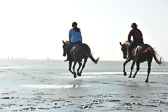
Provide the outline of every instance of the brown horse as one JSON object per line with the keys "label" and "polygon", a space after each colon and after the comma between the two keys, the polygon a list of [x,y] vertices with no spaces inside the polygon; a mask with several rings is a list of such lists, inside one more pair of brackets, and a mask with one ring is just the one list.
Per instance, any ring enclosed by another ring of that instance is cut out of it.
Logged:
{"label": "brown horse", "polygon": [[[133,78],[135,78],[138,71],[139,71],[140,67],[140,63],[147,61],[148,65],[148,72],[147,77],[145,81],[146,82],[148,82],[149,78],[149,76],[151,69],[151,65],[153,57],[154,57],[154,58],[157,64],[158,63],[159,65],[163,64],[162,58],[158,59],[156,55],[156,51],[149,45],[147,44],[143,44],[139,46],[137,46],[134,50],[133,48],[132,55],[132,60],[131,71],[129,77],[130,79],[132,75],[132,71],[134,67],[135,62],[137,67],[136,70],[135,74],[134,72]],[[125,71],[125,67],[127,63],[131,61],[130,57],[129,59],[128,56],[128,48],[130,44],[128,41],[124,42],[123,44],[120,42],[122,53],[123,51],[123,58],[127,60],[123,63],[123,68],[124,76],[128,75],[127,74]]]}
{"label": "brown horse", "polygon": [[[81,75],[84,68],[88,58],[90,58],[96,65],[99,59],[98,57],[96,60],[95,60],[91,54],[91,51],[88,45],[83,43],[78,43],[76,44],[72,47],[72,48],[70,52],[70,57],[71,57],[69,61],[69,70],[74,76],[75,79],[77,76],[82,76]],[[67,46],[69,43],[69,41],[62,41],[63,43],[63,56],[66,56],[67,52],[66,53],[67,49],[66,51]],[[77,70],[77,74],[76,76],[75,68],[77,62],[79,65],[78,69]],[[72,62],[74,62],[73,69],[73,71],[71,70]],[[84,59],[83,66],[82,63],[82,59]],[[82,69],[80,71],[80,69],[82,65]]]}

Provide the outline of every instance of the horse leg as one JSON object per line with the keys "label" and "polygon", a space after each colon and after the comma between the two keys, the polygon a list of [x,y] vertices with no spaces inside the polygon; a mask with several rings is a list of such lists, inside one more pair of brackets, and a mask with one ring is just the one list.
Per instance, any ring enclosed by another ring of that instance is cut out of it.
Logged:
{"label": "horse leg", "polygon": [[131,78],[133,69],[135,64],[135,62],[133,60],[131,67],[131,71],[129,77],[130,78]]}
{"label": "horse leg", "polygon": [[140,67],[140,63],[136,63],[137,69],[136,67],[136,72],[134,73],[133,78],[135,78],[138,71],[139,71]]}
{"label": "horse leg", "polygon": [[75,69],[76,63],[77,62],[74,62],[73,69],[74,78],[78,77],[76,75]]}
{"label": "horse leg", "polygon": [[128,62],[132,60],[131,59],[127,59],[123,64],[123,68],[124,76],[128,75],[127,74],[125,71],[125,67]]}
{"label": "horse leg", "polygon": [[79,66],[77,70],[77,75],[80,76],[82,75],[79,73],[79,71],[82,65],[82,63],[80,61],[78,62]]}
{"label": "horse leg", "polygon": [[71,71],[72,61],[69,61],[69,70],[73,75],[72,69]]}
{"label": "horse leg", "polygon": [[151,71],[151,62],[153,61],[148,61],[148,74],[146,79],[145,82],[148,83],[150,71]]}
{"label": "horse leg", "polygon": [[80,76],[81,75],[84,68],[87,61],[87,58],[84,58],[84,62],[82,66],[82,68],[80,72]]}

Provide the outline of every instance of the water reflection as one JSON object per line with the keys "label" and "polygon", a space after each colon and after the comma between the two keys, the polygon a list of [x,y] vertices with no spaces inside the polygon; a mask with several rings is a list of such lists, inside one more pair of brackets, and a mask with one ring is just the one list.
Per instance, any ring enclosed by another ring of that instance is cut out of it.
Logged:
{"label": "water reflection", "polygon": [[58,89],[65,88],[73,88],[86,87],[90,87],[86,85],[82,85],[80,86],[75,84],[73,85],[24,85],[21,87],[30,88],[39,88],[43,89],[48,88],[54,88]]}
{"label": "water reflection", "polygon": [[30,88],[39,88],[43,89],[48,88],[54,88],[58,89],[65,88],[85,88],[90,86],[83,84],[83,81],[81,80],[72,80],[74,81],[70,81],[67,85],[24,85],[21,87]]}

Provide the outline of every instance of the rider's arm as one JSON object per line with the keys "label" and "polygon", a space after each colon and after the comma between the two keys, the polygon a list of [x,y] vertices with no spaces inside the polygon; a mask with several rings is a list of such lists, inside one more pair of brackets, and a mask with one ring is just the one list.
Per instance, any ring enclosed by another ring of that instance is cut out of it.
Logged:
{"label": "rider's arm", "polygon": [[82,36],[80,32],[80,42],[82,42]]}
{"label": "rider's arm", "polygon": [[131,37],[133,34],[132,30],[131,30],[128,35],[128,40],[130,44],[131,42]]}
{"label": "rider's arm", "polygon": [[69,33],[69,41],[71,41],[72,35],[72,30],[70,30]]}

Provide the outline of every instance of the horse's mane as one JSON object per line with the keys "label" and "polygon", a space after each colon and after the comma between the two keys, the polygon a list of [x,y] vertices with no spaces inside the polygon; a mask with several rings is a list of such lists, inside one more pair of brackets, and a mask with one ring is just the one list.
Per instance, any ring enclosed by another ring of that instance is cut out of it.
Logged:
{"label": "horse's mane", "polygon": [[67,44],[71,41],[68,40],[66,40],[65,43]]}
{"label": "horse's mane", "polygon": [[126,46],[131,44],[127,41],[126,40],[123,44],[123,45],[127,45]]}
{"label": "horse's mane", "polygon": [[[128,48],[130,46],[130,42],[127,40],[122,44],[124,45]],[[131,43],[133,42],[132,40]]]}
{"label": "horse's mane", "polygon": [[[130,45],[130,42],[127,40],[122,44],[128,46]],[[131,39],[131,44],[133,42]]]}

